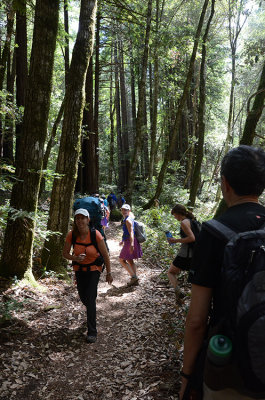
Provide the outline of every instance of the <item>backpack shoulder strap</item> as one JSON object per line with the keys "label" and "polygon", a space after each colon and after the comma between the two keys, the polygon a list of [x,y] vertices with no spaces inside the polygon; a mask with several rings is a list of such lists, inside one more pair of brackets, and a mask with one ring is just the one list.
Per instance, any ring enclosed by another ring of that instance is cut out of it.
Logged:
{"label": "backpack shoulder strap", "polygon": [[216,237],[221,239],[225,239],[226,241],[230,241],[237,233],[222,223],[216,220],[217,219],[213,219],[206,222],[203,222],[202,226],[210,233]]}
{"label": "backpack shoulder strap", "polygon": [[96,248],[99,253],[100,253],[96,239],[96,230],[94,226],[90,227],[90,236],[92,245]]}
{"label": "backpack shoulder strap", "polygon": [[73,231],[72,232],[72,242],[71,243],[73,247],[74,247],[74,246],[76,243],[76,237]]}

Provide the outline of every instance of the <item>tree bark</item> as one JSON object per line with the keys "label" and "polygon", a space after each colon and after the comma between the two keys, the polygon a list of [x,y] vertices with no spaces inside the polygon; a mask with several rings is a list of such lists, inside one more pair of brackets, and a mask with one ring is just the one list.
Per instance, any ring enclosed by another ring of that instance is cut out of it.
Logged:
{"label": "tree bark", "polygon": [[195,37],[194,43],[193,50],[190,60],[189,67],[183,91],[178,107],[173,128],[173,132],[170,143],[165,154],[164,160],[158,177],[158,181],[155,194],[150,200],[144,207],[145,210],[151,207],[155,199],[158,199],[162,190],[163,185],[164,177],[170,157],[172,151],[177,137],[178,129],[184,106],[186,102],[187,97],[193,73],[193,71],[199,40],[201,33],[202,28],[205,15],[209,0],[205,0],[204,3],[201,14]]}
{"label": "tree bark", "polygon": [[246,119],[244,128],[243,135],[240,141],[240,144],[248,145],[252,145],[255,135],[256,127],[258,122],[260,118],[264,107],[265,95],[265,62],[264,62],[259,84],[255,97],[251,111],[248,110],[247,118]]}
{"label": "tree bark", "polygon": [[110,104],[109,108],[110,118],[110,145],[109,152],[110,156],[109,158],[108,179],[108,183],[111,184],[114,170],[114,118],[113,97],[113,67],[112,69],[113,63],[113,46],[112,44],[111,51],[111,60],[110,81]]}
{"label": "tree bark", "polygon": [[[4,81],[7,69],[8,64],[8,60],[10,56],[10,48],[13,30],[14,20],[14,12],[12,2],[8,5],[7,14],[7,25],[6,38],[2,53],[2,55],[0,51],[0,92],[4,87]],[[0,155],[3,156],[4,135],[3,130],[2,118],[0,118]],[[0,97],[0,106],[2,101]]]}
{"label": "tree bark", "polygon": [[83,125],[85,133],[86,133],[82,141],[82,166],[80,167],[82,171],[82,177],[81,192],[83,193],[92,194],[98,192],[97,183],[97,174],[96,170],[97,166],[97,142],[96,137],[94,131],[94,119],[93,78],[93,66],[92,57],[91,57],[88,69],[86,80],[86,106],[83,113]]}
{"label": "tree bark", "polygon": [[131,101],[132,121],[132,130],[131,141],[130,145],[133,149],[134,146],[136,129],[136,114],[137,116],[136,109],[136,104],[135,85],[135,74],[134,67],[133,50],[131,40],[129,49],[130,53],[130,74],[131,94]]}
{"label": "tree bark", "polygon": [[67,82],[69,69],[70,62],[69,47],[69,14],[68,12],[69,0],[64,0],[64,20],[65,40],[65,52],[64,56],[65,66],[65,87],[67,86]]}
{"label": "tree bark", "polygon": [[25,274],[30,277],[31,275],[33,243],[36,213],[41,174],[45,140],[47,133],[47,128],[52,82],[53,65],[59,14],[59,0],[37,0],[36,5],[30,70],[23,123],[23,134],[19,148],[16,172],[17,179],[12,190],[10,205],[11,211],[8,218],[4,241],[2,258],[0,268],[0,276],[16,276],[20,279]]}
{"label": "tree bark", "polygon": [[57,129],[61,121],[64,111],[64,109],[65,99],[63,99],[57,116],[52,129],[46,148],[44,155],[43,162],[43,169],[44,173],[42,176],[39,194],[39,198],[41,196],[45,189],[45,170],[47,169],[48,163],[50,156],[51,151],[54,144],[55,136],[56,138]]}
{"label": "tree bark", "polygon": [[98,10],[96,22],[95,53],[95,90],[94,113],[94,118],[93,129],[95,145],[94,149],[95,153],[93,154],[94,166],[94,174],[93,191],[91,192],[97,193],[99,190],[99,131],[98,126],[99,104],[99,91],[100,69],[99,57],[100,47],[100,31],[101,15]]}
{"label": "tree bark", "polygon": [[210,15],[208,21],[203,38],[202,49],[201,65],[200,72],[200,88],[199,86],[200,97],[198,115],[198,142],[196,150],[196,159],[193,174],[191,187],[190,191],[189,202],[189,207],[193,209],[195,204],[200,178],[200,174],[203,157],[204,140],[205,130],[205,124],[204,120],[206,95],[205,91],[206,89],[205,77],[206,59],[206,54],[207,50],[206,43],[208,39],[208,35],[210,27],[211,22],[214,15],[215,0],[212,0],[211,14]]}
{"label": "tree bark", "polygon": [[124,186],[122,191],[126,190],[128,182],[128,175],[130,162],[129,161],[129,151],[128,128],[128,119],[127,100],[126,87],[125,78],[124,63],[124,59],[122,41],[119,41],[119,52],[120,58],[119,56],[120,88],[121,106],[122,128],[121,137],[122,135],[122,164],[124,180]]}
{"label": "tree bark", "polygon": [[115,98],[116,120],[116,127],[117,141],[118,163],[118,186],[120,191],[123,192],[125,185],[125,181],[123,163],[122,164],[123,150],[121,130],[121,122],[120,99],[120,93],[119,76],[118,53],[117,45],[117,41],[116,39],[114,46],[114,52],[115,74]]}
{"label": "tree bark", "polygon": [[86,74],[93,49],[97,0],[81,0],[78,35],[73,50],[72,59],[69,71],[69,78],[65,96],[65,108],[61,139],[56,169],[56,173],[60,174],[60,177],[55,177],[52,191],[49,217],[47,229],[52,232],[46,240],[42,254],[43,265],[49,269],[57,272],[66,273],[63,267],[62,250],[69,225],[69,221],[72,211],[72,204],[76,177],[77,175],[77,167],[81,144],[81,128],[84,105],[85,105],[85,88]]}
{"label": "tree bark", "polygon": [[[230,91],[229,110],[227,128],[227,135],[225,145],[225,155],[233,143],[233,125],[234,106],[235,96],[236,74],[236,68],[237,46],[238,38],[248,16],[247,13],[242,22],[244,0],[239,0],[239,5],[235,2],[229,0],[229,36],[231,52],[232,63],[231,68],[231,86]],[[233,21],[233,16],[234,10],[236,13],[235,21]]]}
{"label": "tree bark", "polygon": [[[13,150],[14,128],[14,119],[11,114],[11,113],[7,112],[5,119],[5,127],[3,141],[3,158],[10,164],[14,164]],[[6,85],[7,91],[9,94],[9,102],[13,104],[14,102],[14,94],[15,72],[15,57],[14,53],[9,52],[7,66],[7,77],[6,81],[7,81]]]}
{"label": "tree bark", "polygon": [[[16,104],[18,108],[25,106],[25,96],[28,76],[27,57],[27,31],[26,8],[26,0],[19,0],[16,12],[16,44],[17,46],[15,50],[16,64]],[[22,122],[18,121],[16,123],[16,138],[15,161],[17,158],[21,140],[22,140]]]}

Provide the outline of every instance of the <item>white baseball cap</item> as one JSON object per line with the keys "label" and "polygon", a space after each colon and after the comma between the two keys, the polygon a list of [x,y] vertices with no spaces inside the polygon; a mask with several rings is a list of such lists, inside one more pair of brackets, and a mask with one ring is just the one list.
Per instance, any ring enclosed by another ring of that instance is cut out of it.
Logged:
{"label": "white baseball cap", "polygon": [[121,207],[121,209],[131,210],[131,208],[129,204],[123,204]]}
{"label": "white baseball cap", "polygon": [[74,216],[78,215],[79,214],[83,215],[89,218],[89,213],[86,209],[80,208],[81,209],[77,209],[74,214]]}

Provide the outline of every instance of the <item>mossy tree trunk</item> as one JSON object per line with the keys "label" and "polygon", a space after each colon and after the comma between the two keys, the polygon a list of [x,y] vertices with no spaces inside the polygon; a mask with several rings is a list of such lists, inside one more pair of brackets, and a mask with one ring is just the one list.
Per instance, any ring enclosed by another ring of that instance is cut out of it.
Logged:
{"label": "mossy tree trunk", "polygon": [[11,209],[8,218],[4,241],[2,258],[0,266],[0,276],[16,276],[21,279],[26,272],[30,275],[32,264],[33,241],[36,213],[44,151],[44,145],[46,136],[52,84],[52,76],[58,24],[59,8],[59,0],[36,1],[35,17],[29,79],[26,95],[25,108],[23,123],[23,130],[17,157],[16,174],[16,181],[12,190],[10,205]]}
{"label": "mossy tree trunk", "polygon": [[248,145],[252,145],[256,132],[257,124],[261,116],[262,112],[264,108],[265,94],[265,61],[263,67],[261,74],[259,85],[256,93],[250,97],[249,102],[255,96],[254,102],[251,110],[248,109],[247,112],[248,112],[244,128],[243,135],[240,141],[240,144]]}
{"label": "mossy tree trunk", "polygon": [[53,271],[64,273],[62,254],[62,250],[69,225],[69,220],[71,216],[73,198],[75,183],[77,175],[77,169],[81,140],[81,129],[84,105],[85,105],[85,84],[87,71],[89,63],[93,50],[97,4],[97,0],[81,0],[81,4],[79,22],[79,28],[76,41],[74,46],[68,78],[68,83],[65,96],[65,108],[60,147],[57,162],[56,173],[61,175],[55,178],[52,191],[49,217],[47,229],[51,232],[45,243],[42,255],[42,261],[44,266]]}

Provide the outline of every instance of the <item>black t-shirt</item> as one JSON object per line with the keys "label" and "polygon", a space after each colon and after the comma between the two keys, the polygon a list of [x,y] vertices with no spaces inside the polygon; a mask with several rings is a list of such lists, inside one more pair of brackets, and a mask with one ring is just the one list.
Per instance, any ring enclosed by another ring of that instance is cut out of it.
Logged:
{"label": "black t-shirt", "polygon": [[[213,288],[213,324],[216,318],[218,319],[220,308],[220,293],[218,292],[221,276],[221,269],[226,242],[219,239],[214,236],[207,231],[203,227],[198,238],[196,248],[195,246],[192,265],[189,278],[190,282],[197,285]],[[246,231],[259,229],[265,222],[265,207],[257,203],[247,202],[228,208],[226,212],[216,219],[233,230],[238,233]]]}

